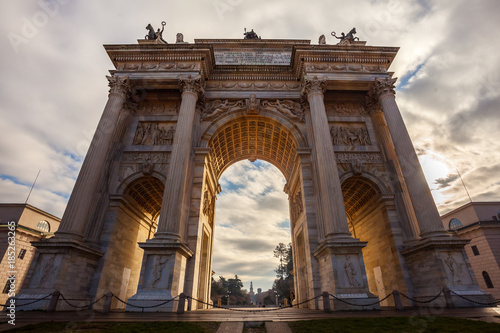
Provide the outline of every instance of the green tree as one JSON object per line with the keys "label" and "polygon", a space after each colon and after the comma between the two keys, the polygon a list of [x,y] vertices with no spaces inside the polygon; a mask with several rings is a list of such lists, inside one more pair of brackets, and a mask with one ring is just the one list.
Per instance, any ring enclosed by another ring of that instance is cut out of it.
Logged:
{"label": "green tree", "polygon": [[275,280],[273,284],[273,289],[278,292],[278,298],[281,303],[284,298],[289,298],[291,290],[294,290],[294,281],[292,273],[293,271],[293,256],[292,247],[291,243],[287,244],[279,243],[276,247],[274,251],[274,257],[275,257],[280,259],[280,263],[275,270],[277,274],[278,279]]}

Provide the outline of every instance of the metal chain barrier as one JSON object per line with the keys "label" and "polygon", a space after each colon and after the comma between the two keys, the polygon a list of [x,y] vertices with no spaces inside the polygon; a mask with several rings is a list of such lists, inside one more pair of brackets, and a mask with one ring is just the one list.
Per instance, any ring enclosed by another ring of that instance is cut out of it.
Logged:
{"label": "metal chain barrier", "polygon": [[[179,296],[176,296],[173,298],[169,300],[167,300],[162,303],[157,304],[152,306],[140,306],[128,303],[128,302],[122,300],[118,297],[116,295],[112,294],[113,297],[122,303],[132,307],[141,308],[144,310],[146,308],[155,308],[166,304],[176,299]],[[161,301],[163,301],[162,299]]]}
{"label": "metal chain barrier", "polygon": [[414,299],[408,296],[401,292],[400,291],[400,295],[401,295],[406,298],[414,302],[419,303],[426,304],[424,303],[429,303],[437,299],[443,292],[443,290],[441,290],[436,296],[426,301],[422,301]]}
{"label": "metal chain barrier", "polygon": [[499,303],[500,303],[500,300],[495,300],[494,302],[488,303],[484,303],[472,300],[465,297],[457,293],[450,289],[451,292],[455,295],[459,297],[472,303],[479,304],[477,305],[482,305],[486,306],[495,305]]}
{"label": "metal chain barrier", "polygon": [[[40,301],[45,299],[53,295],[51,294],[49,294],[45,296],[41,298],[40,298],[28,303],[22,304],[20,305],[16,304],[16,307],[22,307],[28,305],[33,304]],[[3,305],[6,306],[8,305]]]}
{"label": "metal chain barrier", "polygon": [[[239,312],[252,312],[250,313],[264,312],[277,311],[285,309],[285,307],[274,308],[262,310],[250,310],[238,309],[223,307],[221,307],[202,301],[190,296],[186,296],[186,298],[191,299],[206,305],[211,306],[214,308],[224,309],[227,310]],[[318,296],[294,305],[289,307],[297,306],[305,303],[320,297],[323,295],[318,295]]]}
{"label": "metal chain barrier", "polygon": [[328,295],[332,296],[335,299],[349,305],[356,306],[362,306],[360,307],[371,306],[380,303],[388,298],[394,294],[392,292],[382,299],[372,303],[366,304],[357,304],[351,303],[335,296],[336,295],[330,294]]}
{"label": "metal chain barrier", "polygon": [[296,304],[292,304],[290,307],[298,306],[304,304],[308,302],[316,299],[320,297],[322,297],[322,295],[319,295],[317,296],[302,302]]}
{"label": "metal chain barrier", "polygon": [[104,298],[107,295],[103,295],[102,297],[95,301],[90,303],[87,305],[81,306],[77,306],[73,304],[70,303],[64,296],[65,295],[60,294],[60,296],[63,300],[66,303],[70,306],[76,309],[90,308],[92,306]]}

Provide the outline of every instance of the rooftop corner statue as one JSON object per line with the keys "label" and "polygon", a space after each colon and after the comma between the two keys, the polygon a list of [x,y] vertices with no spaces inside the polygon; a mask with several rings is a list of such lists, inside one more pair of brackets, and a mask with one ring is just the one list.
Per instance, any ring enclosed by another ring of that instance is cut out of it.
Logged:
{"label": "rooftop corner statue", "polygon": [[146,27],[147,31],[148,29],[148,33],[145,37],[145,39],[149,40],[153,40],[160,43],[166,44],[168,43],[164,40],[162,35],[166,24],[165,20],[161,22],[162,28],[160,31],[159,27],[155,33],[154,29],[151,24],[148,24]]}
{"label": "rooftop corner statue", "polygon": [[[389,68],[398,51],[397,47],[370,46],[356,37],[354,27],[346,36],[343,32],[338,45],[328,45],[323,35],[316,44],[300,39],[269,39],[264,44],[237,39],[197,39],[187,44],[180,33],[169,47],[158,47],[157,43],[164,43],[161,30],[148,25],[148,35],[138,44],[104,45],[114,68],[109,77],[110,94],[55,237],[32,243],[38,248],[18,298],[25,310],[47,309],[74,310],[67,302],[57,301],[59,293],[72,303],[101,311],[124,308],[128,311],[184,311],[210,308],[212,257],[214,245],[216,198],[222,189],[219,180],[228,167],[239,161],[260,159],[271,163],[281,171],[286,181],[284,190],[288,197],[293,258],[295,307],[321,310],[330,303],[319,298],[323,294],[332,295],[333,310],[364,310],[396,305],[396,296],[390,298],[393,288],[409,297],[402,299],[403,306],[440,306],[446,302],[455,306],[468,306],[491,302],[492,296],[478,287],[463,248],[467,242],[445,231],[396,102],[393,75]],[[256,32],[245,30],[245,39],[260,39]],[[133,99],[136,90],[144,91],[140,99]]]}
{"label": "rooftop corner statue", "polygon": [[253,29],[251,31],[247,32],[246,28],[244,28],[244,37],[245,35],[244,39],[261,39],[261,37],[256,34]]}
{"label": "rooftop corner statue", "polygon": [[357,37],[353,37],[355,36],[353,35],[357,33],[355,28],[352,28],[346,36],[344,32],[342,32],[340,37],[336,36],[336,34],[334,31],[332,32],[331,33],[332,36],[340,40],[339,44],[342,45],[347,44],[345,43],[349,44],[357,40],[359,41],[359,38]]}

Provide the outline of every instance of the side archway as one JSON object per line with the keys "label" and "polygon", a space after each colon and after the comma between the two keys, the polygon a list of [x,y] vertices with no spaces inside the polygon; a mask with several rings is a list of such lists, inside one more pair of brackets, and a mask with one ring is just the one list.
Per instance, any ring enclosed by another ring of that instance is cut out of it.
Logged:
{"label": "side archway", "polygon": [[[112,195],[101,237],[101,245],[105,255],[101,260],[98,268],[101,272],[97,287],[96,294],[100,295],[110,291],[124,301],[136,293],[140,275],[143,251],[137,244],[152,238],[156,231],[158,218],[160,214],[164,184],[162,180],[152,175],[136,174],[131,176],[120,185],[121,194]],[[126,306],[113,298],[112,309],[121,309]]]}
{"label": "side archway", "polygon": [[[394,204],[393,194],[386,193],[372,180],[366,177],[358,175],[353,175],[343,180],[341,187],[344,199],[345,208],[351,234],[362,241],[367,242],[367,246],[363,249],[363,254],[370,291],[382,299],[395,289],[408,293],[404,269],[398,254],[397,244],[402,241],[401,237],[402,233]],[[380,304],[384,306],[393,305],[393,300],[389,298]],[[379,180],[378,184],[384,184]]]}

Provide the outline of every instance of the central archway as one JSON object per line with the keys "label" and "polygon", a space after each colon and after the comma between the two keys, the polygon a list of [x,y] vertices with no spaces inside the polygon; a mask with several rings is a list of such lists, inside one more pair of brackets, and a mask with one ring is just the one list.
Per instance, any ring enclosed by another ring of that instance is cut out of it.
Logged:
{"label": "central archway", "polygon": [[[233,115],[228,119],[220,120],[207,129],[202,137],[205,141],[200,145],[209,148],[204,164],[204,171],[200,205],[200,211],[208,214],[201,214],[200,221],[204,220],[198,237],[202,240],[199,250],[199,258],[192,269],[199,272],[197,285],[193,285],[193,292],[198,295],[198,299],[209,302],[210,296],[210,287],[212,267],[214,217],[216,196],[220,191],[219,179],[225,170],[234,163],[247,159],[251,161],[259,159],[270,163],[280,170],[286,181],[284,191],[288,194],[289,204],[290,226],[292,230],[291,240],[293,249],[295,271],[301,273],[294,276],[297,299],[299,303],[314,292],[308,290],[308,279],[306,275],[311,273],[311,268],[305,268],[311,261],[306,259],[304,254],[310,251],[303,248],[310,245],[306,239],[308,233],[300,229],[298,238],[293,236],[293,227],[299,219],[304,219],[305,204],[298,148],[306,146],[300,130],[286,120],[273,115],[241,115],[237,116]],[[204,308],[200,303],[191,305],[192,308]]]}

